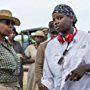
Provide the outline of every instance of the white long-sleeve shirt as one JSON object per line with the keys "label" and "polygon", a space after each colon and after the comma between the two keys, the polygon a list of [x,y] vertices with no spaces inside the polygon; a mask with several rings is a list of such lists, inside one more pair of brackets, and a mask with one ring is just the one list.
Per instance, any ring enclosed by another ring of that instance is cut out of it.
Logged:
{"label": "white long-sleeve shirt", "polygon": [[63,44],[60,43],[57,39],[57,38],[54,39],[49,42],[46,48],[45,54],[45,58],[43,71],[42,84],[43,84],[50,90],[90,90],[90,76],[89,74],[85,74],[79,81],[69,81],[65,82],[65,79],[68,74],[72,71],[78,67],[78,65],[83,64],[89,64],[90,62],[90,34],[87,33],[82,31],[78,31],[76,35],[73,40],[68,47],[68,52],[64,58],[64,64],[58,64],[58,62],[63,53],[67,46],[67,42],[66,42]]}

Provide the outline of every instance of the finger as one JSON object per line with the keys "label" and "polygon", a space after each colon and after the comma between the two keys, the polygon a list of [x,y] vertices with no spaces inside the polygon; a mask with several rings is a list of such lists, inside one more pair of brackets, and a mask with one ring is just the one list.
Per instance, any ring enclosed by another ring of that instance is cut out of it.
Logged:
{"label": "finger", "polygon": [[77,74],[75,74],[72,80],[72,81],[76,81],[80,80],[81,76],[80,76]]}
{"label": "finger", "polygon": [[77,80],[78,82],[81,78],[82,77],[77,74]]}
{"label": "finger", "polygon": [[71,73],[67,75],[65,81],[69,80],[70,76],[71,78],[72,73]]}
{"label": "finger", "polygon": [[76,79],[76,74],[73,72],[70,78],[68,79],[72,81],[74,80],[75,77]]}
{"label": "finger", "polygon": [[75,75],[72,81],[77,81],[78,76],[76,75]]}
{"label": "finger", "polygon": [[70,75],[66,76],[65,82],[66,81],[69,79]]}

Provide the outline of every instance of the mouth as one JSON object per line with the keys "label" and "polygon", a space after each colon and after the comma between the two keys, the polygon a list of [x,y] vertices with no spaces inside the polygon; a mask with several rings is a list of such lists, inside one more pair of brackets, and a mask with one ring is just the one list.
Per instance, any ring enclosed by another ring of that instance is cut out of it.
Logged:
{"label": "mouth", "polygon": [[56,25],[55,29],[58,30],[61,28],[57,26]]}

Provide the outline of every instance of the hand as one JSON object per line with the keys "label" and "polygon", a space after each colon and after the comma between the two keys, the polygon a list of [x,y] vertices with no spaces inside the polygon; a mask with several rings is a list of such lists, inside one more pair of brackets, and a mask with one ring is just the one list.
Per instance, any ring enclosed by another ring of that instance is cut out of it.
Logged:
{"label": "hand", "polygon": [[43,90],[43,86],[41,86],[40,85],[39,90]]}
{"label": "hand", "polygon": [[66,82],[68,80],[75,81],[79,81],[84,74],[85,74],[86,70],[84,65],[80,66],[73,71],[66,77]]}
{"label": "hand", "polygon": [[47,87],[40,83],[38,85],[39,90],[49,90]]}
{"label": "hand", "polygon": [[6,25],[2,23],[0,23],[0,34],[8,36],[12,33],[12,30]]}
{"label": "hand", "polygon": [[50,90],[45,86],[44,85],[43,89],[40,90]]}

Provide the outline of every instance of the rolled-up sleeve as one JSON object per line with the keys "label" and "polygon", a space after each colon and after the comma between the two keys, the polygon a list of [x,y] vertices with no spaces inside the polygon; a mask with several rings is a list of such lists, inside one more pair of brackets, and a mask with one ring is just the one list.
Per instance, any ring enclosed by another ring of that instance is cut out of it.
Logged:
{"label": "rolled-up sleeve", "polygon": [[25,51],[25,55],[28,57],[32,56],[31,55],[30,50],[30,46],[28,46]]}
{"label": "rolled-up sleeve", "polygon": [[48,48],[46,48],[45,55],[44,65],[43,70],[43,76],[41,80],[42,84],[48,88],[49,90],[53,90],[53,76],[48,63],[49,61],[49,55]]}

